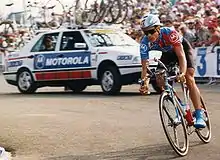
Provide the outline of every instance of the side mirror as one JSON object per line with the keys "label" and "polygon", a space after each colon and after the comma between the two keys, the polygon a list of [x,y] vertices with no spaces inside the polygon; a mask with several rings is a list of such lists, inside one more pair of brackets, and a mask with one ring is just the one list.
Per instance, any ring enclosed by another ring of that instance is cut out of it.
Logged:
{"label": "side mirror", "polygon": [[74,48],[79,49],[87,49],[87,47],[86,43],[75,43],[74,46]]}

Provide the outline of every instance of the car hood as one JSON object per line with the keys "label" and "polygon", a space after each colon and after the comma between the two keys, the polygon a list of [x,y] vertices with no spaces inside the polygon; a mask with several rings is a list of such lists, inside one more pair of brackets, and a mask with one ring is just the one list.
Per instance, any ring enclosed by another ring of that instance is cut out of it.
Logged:
{"label": "car hood", "polygon": [[135,56],[140,56],[139,45],[135,46],[131,46],[127,45],[129,46],[118,46],[102,47],[97,47],[99,51],[104,52],[109,52],[117,54],[124,54],[129,55],[127,54]]}

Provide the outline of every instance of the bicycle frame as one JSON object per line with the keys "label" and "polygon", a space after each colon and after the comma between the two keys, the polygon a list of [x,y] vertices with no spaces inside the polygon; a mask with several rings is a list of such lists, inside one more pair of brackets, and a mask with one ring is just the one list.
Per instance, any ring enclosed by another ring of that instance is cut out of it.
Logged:
{"label": "bicycle frame", "polygon": [[[194,118],[193,118],[189,103],[188,90],[188,89],[185,83],[180,83],[181,85],[182,90],[184,98],[184,101],[182,102],[173,86],[168,83],[170,81],[171,81],[175,82],[176,78],[176,75],[172,76],[169,76],[168,74],[168,70],[166,66],[158,59],[154,58],[153,60],[156,62],[158,62],[159,66],[160,64],[162,68],[165,69],[164,74],[164,82],[165,92],[167,92],[169,94],[173,101],[175,106],[178,106],[179,109],[183,115],[186,120],[188,124],[188,126],[192,126],[194,123]],[[151,73],[152,75],[152,72]],[[178,112],[177,113],[178,115]]]}
{"label": "bicycle frame", "polygon": [[[192,126],[194,123],[194,119],[193,119],[189,103],[188,92],[187,86],[183,83],[181,83],[181,86],[184,98],[184,101],[181,101],[176,91],[173,86],[172,86],[168,83],[169,79],[171,81],[175,81],[176,76],[173,76],[169,77],[165,76],[164,79],[165,77],[165,91],[168,92],[168,93],[173,100],[175,106],[178,106],[181,112],[186,120],[188,124],[188,126]],[[178,114],[178,112],[176,113]],[[176,116],[178,117],[178,115]]]}

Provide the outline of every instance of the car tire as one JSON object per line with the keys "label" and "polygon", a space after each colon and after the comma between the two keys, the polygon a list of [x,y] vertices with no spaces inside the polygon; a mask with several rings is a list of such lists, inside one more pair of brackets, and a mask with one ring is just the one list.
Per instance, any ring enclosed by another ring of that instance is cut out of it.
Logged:
{"label": "car tire", "polygon": [[119,93],[121,89],[122,85],[120,79],[122,78],[120,78],[121,76],[117,69],[118,68],[111,66],[113,67],[110,67],[103,69],[102,73],[101,71],[101,76],[100,81],[102,90],[104,94],[109,95],[114,95]]}
{"label": "car tire", "polygon": [[37,89],[37,87],[35,83],[32,75],[30,71],[26,69],[22,69],[24,70],[19,71],[17,75],[17,84],[18,90],[22,93],[27,94],[34,93]]}
{"label": "car tire", "polygon": [[68,85],[69,89],[73,91],[75,93],[79,93],[86,89],[87,85],[83,84],[78,84],[76,85]]}

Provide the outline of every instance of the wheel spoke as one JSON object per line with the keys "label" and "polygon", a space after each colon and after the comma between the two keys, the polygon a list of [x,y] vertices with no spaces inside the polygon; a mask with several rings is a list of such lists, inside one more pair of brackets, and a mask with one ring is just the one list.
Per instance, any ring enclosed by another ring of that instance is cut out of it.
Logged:
{"label": "wheel spoke", "polygon": [[106,91],[110,91],[112,87],[114,82],[112,73],[109,71],[105,71],[107,72],[104,72],[102,80],[103,87]]}
{"label": "wheel spoke", "polygon": [[32,81],[32,80],[31,76],[29,72],[25,72],[21,73],[19,77],[18,84],[21,89],[25,91],[29,89],[31,85]]}

